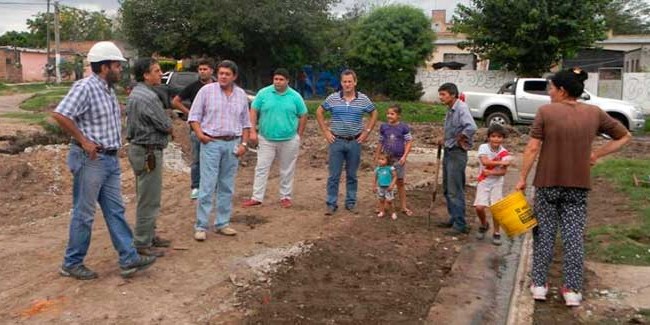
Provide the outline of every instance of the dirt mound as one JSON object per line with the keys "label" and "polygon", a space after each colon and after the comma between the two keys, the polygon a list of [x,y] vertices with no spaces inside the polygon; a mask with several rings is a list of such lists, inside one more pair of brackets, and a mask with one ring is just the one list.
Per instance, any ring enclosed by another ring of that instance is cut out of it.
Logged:
{"label": "dirt mound", "polygon": [[[250,287],[242,286],[238,296],[247,310],[255,310],[245,322],[250,324],[273,323],[338,323],[363,324],[381,322],[386,323],[415,322],[424,320],[446,275],[449,271],[462,242],[449,237],[444,237],[426,228],[426,219],[421,217],[403,218],[395,220],[362,217],[355,219],[346,234],[314,241],[309,253],[288,258],[271,277]],[[422,202],[429,197],[428,190],[411,196]]]}
{"label": "dirt mound", "polygon": [[15,135],[10,135],[0,136],[0,153],[11,154],[17,154],[22,152],[27,148],[39,145],[47,145],[68,143],[70,139],[68,136],[61,134],[39,132],[31,133],[17,131]]}

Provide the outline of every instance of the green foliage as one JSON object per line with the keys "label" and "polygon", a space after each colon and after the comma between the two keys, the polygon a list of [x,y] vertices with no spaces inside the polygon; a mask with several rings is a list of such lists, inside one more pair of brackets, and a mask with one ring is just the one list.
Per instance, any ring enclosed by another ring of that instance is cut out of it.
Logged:
{"label": "green foliage", "polygon": [[159,61],[159,63],[160,67],[163,72],[172,71],[174,71],[176,66],[176,62],[174,61],[170,61],[166,60],[164,61]]}
{"label": "green foliage", "polygon": [[8,31],[1,36],[0,37],[0,46],[30,47],[37,47],[39,44],[37,39],[35,35],[30,32],[26,32]]}
{"label": "green foliage", "polygon": [[[90,11],[62,5],[60,7],[60,38],[62,41],[73,40],[107,40],[113,38],[112,22],[106,15],[105,11]],[[29,31],[29,35],[33,35],[32,47],[46,47],[46,33],[48,20],[50,24],[50,39],[54,41],[54,29],[53,27],[54,15],[53,11],[48,15],[42,11],[26,21]]]}
{"label": "green foliage", "polygon": [[650,199],[650,187],[634,187],[631,175],[647,178],[650,173],[650,159],[609,159],[595,166],[592,173],[597,177],[603,177],[614,184],[617,190],[622,192],[629,198],[630,206],[639,216],[639,222],[631,225],[614,225],[601,227],[588,231],[586,244],[587,252],[591,259],[611,263],[642,265],[650,266]]}
{"label": "green foliage", "polygon": [[349,38],[349,51],[347,55],[348,62],[352,68],[356,70],[364,87],[371,87],[372,92],[386,95],[395,100],[416,100],[421,96],[421,85],[414,85],[414,79],[416,70],[431,53],[435,36],[430,26],[430,21],[420,9],[405,5],[392,5],[377,8],[362,18],[352,32]]}
{"label": "green foliage", "polygon": [[263,72],[267,73],[279,66],[293,69],[318,60],[322,49],[326,45],[322,31],[330,29],[329,8],[336,0],[303,0],[269,1],[242,0],[238,1],[224,0],[203,0],[190,2],[177,0],[124,0],[120,9],[122,17],[122,32],[131,44],[138,48],[142,54],[149,55],[155,52],[176,58],[195,56],[202,56],[234,59],[242,68],[242,75],[238,76],[251,87],[261,86],[257,76]]}
{"label": "green foliage", "polygon": [[518,75],[531,77],[540,76],[549,70],[550,66],[564,58],[571,58],[580,48],[591,47],[595,41],[605,39],[606,26],[603,16],[608,0],[567,1],[563,0],[472,0],[470,7],[460,4],[455,12],[453,31],[467,35],[467,41],[460,43],[460,47],[469,50],[483,58],[502,64],[508,69],[515,71]]}
{"label": "green foliage", "polygon": [[0,84],[0,96],[9,95],[19,93],[29,93],[38,92],[46,90],[54,90],[67,91],[72,82],[62,82],[61,86],[54,86],[48,85],[44,83],[33,83],[17,85],[12,85]]}
{"label": "green foliage", "polygon": [[614,34],[622,35],[623,34],[650,34],[650,3],[646,1],[630,0],[612,0],[606,9],[604,15],[607,26],[607,28],[612,30]]}
{"label": "green foliage", "polygon": [[[444,105],[424,103],[422,102],[397,102],[402,108],[401,120],[405,122],[439,122],[443,121],[447,110]],[[378,111],[379,116],[378,117],[380,121],[386,121],[386,113],[387,109],[393,102],[385,102],[374,102],[375,105]],[[307,100],[306,104],[310,115],[315,116],[316,109],[322,104],[322,101],[312,100]]]}
{"label": "green foliage", "polygon": [[38,94],[22,102],[19,106],[22,109],[30,111],[43,111],[52,105],[58,104],[63,97],[67,94],[67,90],[58,90],[60,91],[47,92]]}

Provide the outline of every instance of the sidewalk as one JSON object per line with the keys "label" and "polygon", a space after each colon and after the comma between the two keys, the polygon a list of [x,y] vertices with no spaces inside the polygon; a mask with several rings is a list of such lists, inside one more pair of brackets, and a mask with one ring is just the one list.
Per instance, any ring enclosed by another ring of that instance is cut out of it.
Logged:
{"label": "sidewalk", "polygon": [[[517,237],[512,240],[503,234],[504,241],[503,245],[498,247],[491,244],[490,235],[481,241],[474,238],[478,222],[470,204],[468,208],[468,220],[473,226],[470,242],[463,247],[450,272],[449,277],[445,279],[447,285],[440,290],[428,314],[427,323],[432,324],[506,324],[519,267],[524,236]],[[516,168],[511,168],[506,176],[504,188],[504,195],[511,192],[518,178],[519,172]],[[467,202],[473,202],[474,197],[467,197]]]}

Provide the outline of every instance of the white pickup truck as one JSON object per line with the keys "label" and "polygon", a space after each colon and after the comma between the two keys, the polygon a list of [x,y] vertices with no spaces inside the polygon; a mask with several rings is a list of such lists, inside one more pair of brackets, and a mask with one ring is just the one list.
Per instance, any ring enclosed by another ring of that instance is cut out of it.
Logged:
{"label": "white pickup truck", "polygon": [[[548,79],[536,78],[521,78],[505,83],[496,94],[473,92],[463,92],[459,98],[467,103],[474,118],[483,119],[488,126],[492,123],[507,124],[531,124],[539,107],[550,102],[550,98],[547,92]],[[629,130],[634,131],[644,127],[645,118],[641,107],[632,103],[620,100],[598,97],[585,91],[579,100],[599,107],[626,126]]]}

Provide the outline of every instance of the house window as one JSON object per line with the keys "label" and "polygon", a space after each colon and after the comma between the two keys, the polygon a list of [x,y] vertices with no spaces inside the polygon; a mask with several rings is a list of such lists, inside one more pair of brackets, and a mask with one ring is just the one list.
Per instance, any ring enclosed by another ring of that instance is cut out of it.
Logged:
{"label": "house window", "polygon": [[12,64],[11,58],[6,58],[6,64],[8,65]]}

